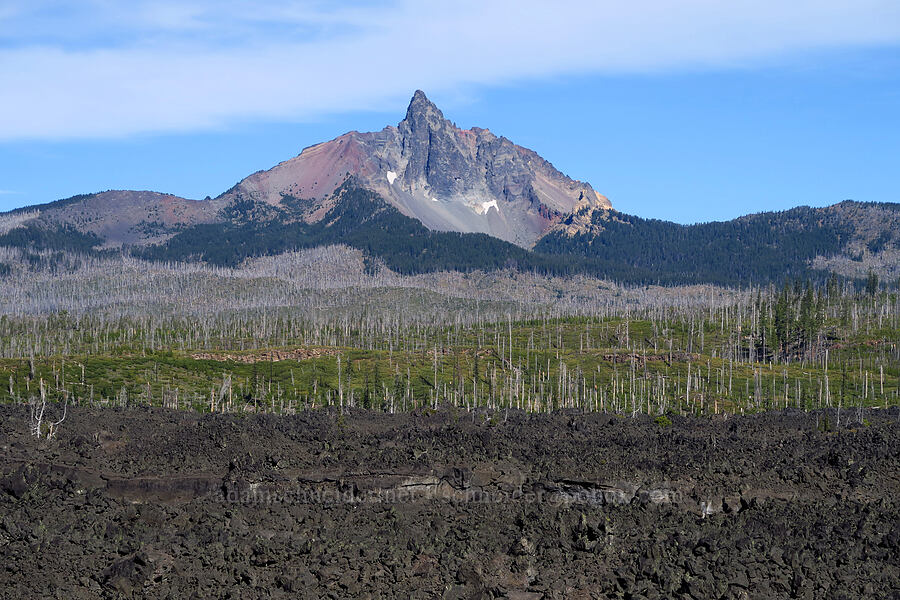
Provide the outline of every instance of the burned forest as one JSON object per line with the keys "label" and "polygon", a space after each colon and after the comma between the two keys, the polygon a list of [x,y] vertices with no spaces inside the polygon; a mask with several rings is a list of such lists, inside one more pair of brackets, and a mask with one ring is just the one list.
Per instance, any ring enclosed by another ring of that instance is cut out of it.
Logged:
{"label": "burned forest", "polygon": [[[350,131],[244,177],[219,194],[201,200],[152,191],[110,189],[0,212],[0,598],[115,599],[438,598],[442,600],[714,600],[900,598],[900,204],[893,204],[894,181],[880,197],[867,167],[891,119],[878,120],[875,140],[829,134],[818,103],[855,96],[863,78],[855,72],[853,94],[816,93],[816,108],[803,107],[787,126],[816,118],[790,142],[826,135],[817,147],[779,149],[771,107],[756,127],[741,102],[761,102],[773,84],[734,85],[734,119],[749,128],[731,149],[714,141],[737,126],[696,129],[680,110],[711,118],[723,111],[704,106],[706,82],[643,123],[655,92],[620,110],[592,110],[588,119],[620,119],[629,141],[597,138],[579,146],[563,136],[580,103],[616,102],[615,87],[572,92],[554,118],[536,95],[534,128],[551,130],[556,152],[591,152],[575,169],[605,177],[614,192],[630,179],[680,223],[625,214],[589,183],[569,177],[535,152],[483,127],[459,128],[419,89],[401,121],[373,132]],[[266,118],[283,113],[277,102],[321,94],[305,60],[290,60],[290,76],[265,74],[277,57],[257,41],[267,66],[249,77],[239,53],[197,76],[179,44],[177,101],[153,95],[168,68],[113,68],[115,82],[135,70],[146,80],[117,95],[115,84],[95,86],[117,102],[99,121],[113,123],[136,89],[160,112],[190,105],[189,83],[203,82],[202,122],[231,127],[227,115],[204,113],[215,102],[266,102]],[[349,23],[290,1],[276,11],[254,4],[252,26],[227,27],[202,15],[237,10],[236,5],[143,8],[161,22],[191,21],[183,30],[229,49],[276,13],[279,32],[339,30],[341,39],[425,3],[399,3],[375,17],[362,2]],[[479,19],[453,20],[453,40],[505,39],[491,54],[478,53],[472,82],[537,47],[544,66],[543,29],[566,10],[555,5],[494,12],[543,15],[548,23],[504,37]],[[81,167],[112,177],[118,163],[162,143],[152,137],[121,141],[112,130],[56,173],[43,165],[55,153],[21,145],[47,185]],[[223,143],[196,165],[191,143],[129,169],[149,182],[162,167],[183,169],[195,190],[202,172],[271,158],[229,162]],[[611,25],[578,31],[579,19],[564,18],[557,27],[582,60],[613,37]],[[363,86],[346,83],[367,43],[354,48],[323,104],[347,111]],[[774,199],[828,198],[856,185],[873,200],[788,208]],[[415,60],[377,57],[384,97]],[[192,141],[240,139],[235,152],[259,151],[249,119],[236,133],[212,132]],[[399,15],[405,28],[390,44],[446,45]],[[692,202],[707,219],[750,202],[763,211],[723,221],[689,223]],[[274,122],[262,128],[292,154],[300,124]],[[843,151],[837,174],[858,181],[828,181],[825,155]],[[771,48],[792,45],[742,28],[734,40],[764,39]],[[316,26],[285,27],[279,22],[312,11]],[[860,119],[897,94],[883,94],[853,112]],[[678,35],[697,36],[700,29],[653,17]],[[95,20],[111,45],[126,37],[106,32],[117,17]],[[632,141],[631,113],[652,131]],[[685,127],[675,138],[662,136],[660,123]],[[69,88],[23,106],[70,98]],[[123,145],[107,165],[93,155]],[[0,196],[18,197],[4,176]],[[519,98],[507,98],[509,128]],[[21,54],[56,57],[36,46]],[[640,89],[656,77],[648,63]],[[630,147],[641,163],[625,168]],[[70,113],[49,123],[79,123]],[[81,99],[73,111],[103,103]],[[738,51],[728,64],[751,63]]]}

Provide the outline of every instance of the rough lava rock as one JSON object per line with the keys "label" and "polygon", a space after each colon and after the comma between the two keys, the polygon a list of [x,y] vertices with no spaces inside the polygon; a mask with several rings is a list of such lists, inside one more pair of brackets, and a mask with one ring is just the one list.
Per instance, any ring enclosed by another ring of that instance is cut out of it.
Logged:
{"label": "rough lava rock", "polygon": [[34,440],[28,432],[28,406],[0,405],[0,594],[0,598],[481,598],[490,599],[611,598],[736,599],[759,598],[900,598],[900,413],[897,409],[865,411],[865,421],[828,432],[817,431],[817,415],[792,412],[710,419],[673,418],[672,426],[661,428],[648,417],[619,418],[608,415],[567,413],[528,415],[513,411],[494,421],[485,414],[426,413],[396,414],[318,410],[293,416],[200,414],[157,409],[71,409],[56,441]]}

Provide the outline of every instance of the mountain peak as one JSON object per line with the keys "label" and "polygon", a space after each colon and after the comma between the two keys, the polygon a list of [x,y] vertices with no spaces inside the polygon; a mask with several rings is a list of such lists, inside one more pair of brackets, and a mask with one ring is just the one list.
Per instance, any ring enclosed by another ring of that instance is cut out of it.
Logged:
{"label": "mountain peak", "polygon": [[443,114],[434,103],[430,101],[422,90],[416,90],[411,100],[407,110],[405,121],[410,123],[422,120],[430,121],[437,120],[443,120]]}
{"label": "mountain peak", "polygon": [[335,201],[333,192],[350,175],[355,176],[359,186],[375,192],[406,216],[414,217],[432,230],[486,233],[528,248],[555,226],[565,225],[567,231],[584,223],[590,224],[596,208],[610,208],[609,201],[595,192],[589,184],[570,179],[534,152],[477,127],[463,130],[450,121],[422,90],[416,90],[412,96],[404,119],[395,126],[372,133],[352,133],[306,149],[300,155],[269,170],[253,174],[220,198],[220,204],[245,200],[261,201],[277,206],[285,205],[286,197],[296,213],[296,206],[302,206],[302,218],[308,222],[319,222]]}

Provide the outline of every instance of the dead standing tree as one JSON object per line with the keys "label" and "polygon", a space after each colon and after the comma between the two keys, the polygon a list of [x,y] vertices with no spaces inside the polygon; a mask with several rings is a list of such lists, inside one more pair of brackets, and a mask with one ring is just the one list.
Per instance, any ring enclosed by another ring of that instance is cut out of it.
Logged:
{"label": "dead standing tree", "polygon": [[64,401],[63,413],[60,419],[54,422],[48,423],[44,429],[44,419],[47,407],[47,398],[46,389],[42,377],[39,384],[40,392],[40,399],[33,397],[30,402],[31,417],[30,424],[30,430],[32,435],[39,438],[43,437],[49,440],[54,439],[58,431],[59,425],[66,419],[68,400],[67,395]]}

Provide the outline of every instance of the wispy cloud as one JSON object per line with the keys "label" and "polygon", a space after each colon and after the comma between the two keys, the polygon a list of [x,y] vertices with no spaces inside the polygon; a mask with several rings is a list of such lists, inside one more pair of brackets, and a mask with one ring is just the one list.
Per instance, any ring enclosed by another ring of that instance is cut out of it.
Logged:
{"label": "wispy cloud", "polygon": [[20,192],[18,192],[11,190],[4,190],[0,189],[0,195],[16,195]]}
{"label": "wispy cloud", "polygon": [[755,0],[638,0],[628,4],[606,1],[486,0],[359,2],[334,8],[332,3],[280,1],[253,4],[236,0],[137,1],[87,0],[76,3],[48,0],[11,1],[0,12],[0,78],[5,84],[0,99],[0,139],[97,137],[217,128],[241,119],[306,119],[329,112],[386,108],[403,100],[414,88],[441,91],[570,73],[652,72],[683,68],[727,68],[816,49],[900,43],[900,4],[893,0]]}

